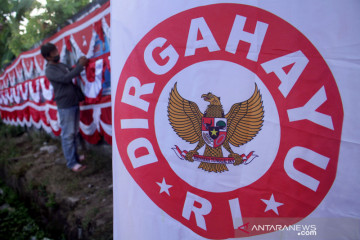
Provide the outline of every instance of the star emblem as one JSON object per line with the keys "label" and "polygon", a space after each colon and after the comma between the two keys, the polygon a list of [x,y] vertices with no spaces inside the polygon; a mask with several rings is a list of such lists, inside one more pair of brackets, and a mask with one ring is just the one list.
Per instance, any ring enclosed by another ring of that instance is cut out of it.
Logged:
{"label": "star emblem", "polygon": [[214,128],[211,132],[212,136],[216,136],[217,134],[217,132]]}
{"label": "star emblem", "polygon": [[159,194],[164,193],[162,192],[166,192],[170,197],[169,188],[170,188],[173,186],[171,185],[166,184],[165,178],[163,178],[162,183],[156,182],[160,187],[160,191]]}
{"label": "star emblem", "polygon": [[277,202],[275,201],[274,196],[272,193],[270,200],[260,199],[267,205],[265,211],[263,212],[266,212],[270,210],[272,210],[278,215],[279,215],[278,210],[277,208],[282,205],[283,205],[283,203]]}

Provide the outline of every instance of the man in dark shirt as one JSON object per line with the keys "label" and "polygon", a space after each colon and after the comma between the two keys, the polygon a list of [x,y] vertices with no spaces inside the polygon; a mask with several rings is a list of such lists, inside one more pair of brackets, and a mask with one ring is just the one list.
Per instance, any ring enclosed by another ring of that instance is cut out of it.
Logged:
{"label": "man in dark shirt", "polygon": [[81,57],[74,68],[71,68],[60,62],[60,58],[58,50],[54,44],[50,43],[47,43],[41,46],[41,54],[48,62],[46,66],[45,74],[52,85],[54,90],[55,101],[57,105],[60,120],[61,132],[61,141],[64,155],[67,161],[67,167],[75,172],[79,172],[85,169],[86,166],[79,163],[82,159],[79,159],[77,152],[77,145],[76,141],[79,130],[80,111],[79,110],[79,102],[83,100],[83,96],[79,87],[73,84],[72,79],[80,74],[84,67],[88,62],[87,57]]}

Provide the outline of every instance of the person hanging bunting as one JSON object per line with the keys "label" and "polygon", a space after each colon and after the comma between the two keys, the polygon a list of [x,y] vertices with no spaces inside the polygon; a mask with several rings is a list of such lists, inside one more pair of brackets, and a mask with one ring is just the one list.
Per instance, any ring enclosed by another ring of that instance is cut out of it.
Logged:
{"label": "person hanging bunting", "polygon": [[48,62],[46,66],[45,73],[46,76],[50,82],[54,89],[55,101],[57,105],[60,120],[61,132],[61,141],[64,155],[66,159],[68,168],[75,172],[79,172],[84,170],[86,166],[78,163],[84,159],[84,156],[78,156],[76,140],[79,132],[79,125],[80,115],[79,102],[84,101],[84,96],[80,89],[77,85],[73,84],[72,79],[80,74],[84,67],[88,64],[88,59],[84,56],[79,59],[75,67],[72,68],[60,62],[60,56],[57,47],[51,43],[47,43],[41,46],[41,54]]}

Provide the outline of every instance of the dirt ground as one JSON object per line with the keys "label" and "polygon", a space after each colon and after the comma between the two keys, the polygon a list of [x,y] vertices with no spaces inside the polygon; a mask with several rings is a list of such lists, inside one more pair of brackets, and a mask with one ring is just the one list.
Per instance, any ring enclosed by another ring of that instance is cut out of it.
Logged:
{"label": "dirt ground", "polygon": [[112,173],[111,149],[109,145],[88,145],[79,152],[86,156],[84,163],[87,167],[82,173],[75,173],[66,168],[59,139],[50,138],[47,134],[38,131],[28,132],[18,133],[13,136],[1,136],[0,149],[0,170],[5,181],[14,188],[28,203],[43,224],[47,231],[52,232],[52,239],[112,239],[112,213],[113,209],[112,186]]}

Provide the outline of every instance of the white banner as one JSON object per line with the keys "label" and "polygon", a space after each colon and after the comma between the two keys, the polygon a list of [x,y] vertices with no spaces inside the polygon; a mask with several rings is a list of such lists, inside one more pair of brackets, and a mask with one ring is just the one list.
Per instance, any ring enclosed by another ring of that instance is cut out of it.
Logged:
{"label": "white banner", "polygon": [[111,2],[111,61],[113,129],[114,239],[335,239],[360,239],[359,173],[360,134],[357,128],[360,118],[359,111],[360,70],[358,59],[360,55],[359,2],[354,0],[344,1],[225,1],[160,1],[116,0]]}

